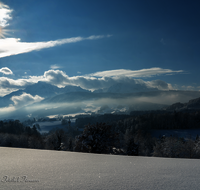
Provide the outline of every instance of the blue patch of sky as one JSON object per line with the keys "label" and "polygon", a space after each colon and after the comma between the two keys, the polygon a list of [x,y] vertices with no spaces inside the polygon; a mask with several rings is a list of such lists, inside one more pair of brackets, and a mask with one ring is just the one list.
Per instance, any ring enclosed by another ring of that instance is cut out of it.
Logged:
{"label": "blue patch of sky", "polygon": [[[10,6],[14,10],[13,15],[13,19],[10,23],[9,28],[14,29],[13,37],[21,38],[21,41],[30,42],[46,41],[79,36],[86,37],[93,35],[106,35],[110,33],[113,37],[96,40],[73,43],[10,57],[1,58],[0,66],[7,66],[13,70],[22,67],[21,73],[30,68],[33,75],[39,75],[50,68],[51,65],[56,64],[60,65],[65,72],[70,76],[77,75],[77,70],[83,74],[112,69],[130,69],[134,70],[154,67],[158,67],[176,70],[184,70],[195,75],[194,79],[190,74],[186,75],[180,74],[168,77],[167,83],[173,80],[182,80],[177,83],[190,83],[200,79],[198,72],[200,68],[199,63],[200,58],[199,51],[200,40],[199,35],[200,31],[199,20],[199,1],[179,1],[165,0],[161,1],[155,0],[150,1],[146,0],[139,1],[133,0],[111,0],[107,1],[103,0],[99,1],[89,0],[70,0],[66,1],[46,0],[41,1],[29,0],[5,0],[4,3]],[[167,76],[160,76],[159,79],[166,79]],[[151,79],[156,79],[156,76]]]}

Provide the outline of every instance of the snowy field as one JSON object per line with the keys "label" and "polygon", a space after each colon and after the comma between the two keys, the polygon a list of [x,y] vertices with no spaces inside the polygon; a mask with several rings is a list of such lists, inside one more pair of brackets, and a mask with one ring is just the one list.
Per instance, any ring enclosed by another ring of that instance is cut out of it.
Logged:
{"label": "snowy field", "polygon": [[82,190],[94,190],[99,189],[114,190],[118,189],[125,190],[148,190],[164,190],[168,189],[173,190],[182,189],[180,190],[196,189],[200,189],[200,160],[178,159],[143,157],[115,156],[116,155],[104,155],[58,151],[41,150],[9,148],[0,147],[0,189],[7,190],[20,190],[35,189],[39,190],[46,189],[50,189],[54,190],[58,189],[69,190],[67,189]]}

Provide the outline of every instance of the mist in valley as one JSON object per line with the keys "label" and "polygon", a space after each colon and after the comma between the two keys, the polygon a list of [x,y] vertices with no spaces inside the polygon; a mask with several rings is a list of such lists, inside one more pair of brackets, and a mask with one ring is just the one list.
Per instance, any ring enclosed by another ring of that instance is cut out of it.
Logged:
{"label": "mist in valley", "polygon": [[51,115],[57,115],[61,114],[65,115],[88,114],[102,114],[106,113],[121,114],[128,114],[132,111],[153,110],[163,110],[168,106],[177,102],[185,103],[192,99],[200,97],[200,92],[182,91],[153,91],[151,92],[125,93],[103,93],[81,92],[75,92],[58,95],[51,98],[43,98],[39,96],[33,96],[29,94],[23,94],[20,96],[12,98],[14,104],[11,104],[7,107],[0,108],[1,119],[8,118],[16,118],[25,119],[31,117],[43,117]]}

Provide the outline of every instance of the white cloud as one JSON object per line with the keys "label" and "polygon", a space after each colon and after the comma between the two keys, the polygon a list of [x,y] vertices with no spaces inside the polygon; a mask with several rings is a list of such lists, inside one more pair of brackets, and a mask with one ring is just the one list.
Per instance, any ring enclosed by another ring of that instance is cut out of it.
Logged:
{"label": "white cloud", "polygon": [[111,37],[107,35],[108,36],[101,35],[95,36],[97,35],[93,35],[91,36],[90,36],[84,39],[88,40],[92,40],[99,39],[107,37]]}
{"label": "white cloud", "polygon": [[48,70],[50,71],[45,71],[44,74],[44,78],[49,82],[55,85],[65,86],[67,83],[71,83],[70,82],[68,75],[66,75],[63,71],[57,70]]}
{"label": "white cloud", "polygon": [[175,71],[168,69],[164,69],[155,67],[155,68],[146,69],[136,70],[128,70],[124,69],[112,70],[98,72],[87,75],[87,76],[102,77],[117,77],[121,76],[128,77],[136,77],[134,78],[143,77],[149,77],[157,75],[165,74],[180,73],[184,71],[182,70]]}
{"label": "white cloud", "polygon": [[4,27],[8,26],[8,20],[10,20],[12,18],[10,14],[11,14],[12,10],[6,5],[5,5],[2,3],[0,3],[0,37],[2,37],[5,39],[0,39],[0,58],[9,56],[14,55],[31,52],[32,51],[39,50],[65,44],[70,43],[74,43],[85,40],[92,40],[99,39],[107,37],[111,37],[111,35],[105,35],[107,36],[101,35],[94,35],[87,37],[75,37],[63,39],[59,39],[54,41],[38,42],[23,42],[19,41],[22,39],[18,38],[4,38],[8,30],[4,29]]}
{"label": "white cloud", "polygon": [[[182,88],[187,90],[193,90],[197,88],[193,86],[186,86],[184,85],[182,86]],[[198,88],[198,87],[197,87]]]}
{"label": "white cloud", "polygon": [[0,70],[0,72],[6,75],[10,75],[14,73],[10,70],[10,69],[6,67],[2,67]]}
{"label": "white cloud", "polygon": [[12,19],[11,15],[12,11],[9,7],[9,6],[6,5],[0,2],[0,27],[5,27],[9,25],[8,22],[8,20]]}
{"label": "white cloud", "polygon": [[106,36],[100,35],[102,36],[94,36],[94,35],[89,37],[83,38],[85,37],[75,37],[57,40],[53,41],[41,42],[21,42],[19,38],[10,38],[0,39],[0,45],[1,43],[0,50],[0,58],[8,56],[20,54],[30,52],[35,50],[39,50],[52,47],[69,43],[74,43],[79,42],[85,40],[93,40],[103,38],[108,36]]}
{"label": "white cloud", "polygon": [[11,112],[16,110],[14,106],[12,105],[11,105],[7,107],[0,108],[0,115],[8,114],[11,113]]}
{"label": "white cloud", "polygon": [[111,78],[108,77],[104,78],[97,78],[89,76],[76,76],[70,77],[63,72],[64,71],[56,70],[49,70],[44,73],[44,77],[46,81],[52,84],[56,85],[60,87],[63,87],[67,85],[72,85],[79,86],[85,89],[94,90],[100,88],[106,88],[110,86],[116,82]]}
{"label": "white cloud", "polygon": [[58,69],[62,67],[61,66],[54,64],[55,65],[51,65],[50,68],[54,70],[54,69]]}
{"label": "white cloud", "polygon": [[158,88],[160,90],[172,90],[173,89],[172,85],[167,83],[164,81],[157,79],[159,80],[155,80],[146,82],[148,85],[153,87],[154,88]]}
{"label": "white cloud", "polygon": [[[106,75],[102,74],[100,78],[100,74],[96,75],[92,74],[91,75],[79,76],[70,77],[63,72],[64,71],[56,70],[49,70],[44,73],[44,77],[49,83],[60,86],[73,85],[79,86],[85,89],[91,90],[95,90],[99,89],[108,88],[113,85],[120,84],[128,85],[133,87],[133,88],[137,87],[139,91],[140,90],[144,90],[146,88],[155,88],[161,90],[166,90],[173,89],[171,85],[165,82],[160,80],[148,81],[144,81],[141,79],[135,79],[129,76],[133,76],[134,75],[129,75],[127,76],[114,71],[112,74]],[[129,73],[131,73],[131,70],[128,70]],[[134,73],[138,73],[135,70]],[[154,75],[156,74],[154,73],[150,73]],[[138,72],[141,74],[141,71]],[[158,69],[161,70],[163,69]],[[127,70],[122,70],[125,71]],[[116,75],[113,74],[115,73]]]}
{"label": "white cloud", "polygon": [[38,77],[34,76],[36,77],[30,77],[26,79],[16,79],[18,80],[11,79],[7,77],[0,77],[0,87],[1,91],[0,92],[0,96],[4,96],[12,92],[20,89],[24,89],[27,85],[29,85],[39,82],[37,81],[42,81],[43,77]]}
{"label": "white cloud", "polygon": [[31,94],[23,93],[22,95],[18,96],[12,96],[11,100],[14,102],[14,106],[16,107],[20,107],[31,104],[37,102],[39,102],[45,98],[43,98],[37,95],[35,96],[29,95]]}
{"label": "white cloud", "polygon": [[13,104],[10,104],[8,107],[0,108],[0,114],[2,115],[7,114],[11,114],[9,113],[18,109],[18,108],[22,108],[23,107],[31,104],[34,103],[42,101],[44,98],[37,95],[35,96],[29,95],[31,94],[23,93],[22,95],[18,96],[12,96],[11,99],[13,102]]}
{"label": "white cloud", "polygon": [[2,97],[11,93],[15,91],[18,91],[20,89],[18,88],[1,88],[0,95],[0,97]]}
{"label": "white cloud", "polygon": [[0,77],[0,88],[20,88],[26,86],[28,84],[35,83],[31,81],[32,80],[22,79],[18,79],[16,80],[5,77]]}

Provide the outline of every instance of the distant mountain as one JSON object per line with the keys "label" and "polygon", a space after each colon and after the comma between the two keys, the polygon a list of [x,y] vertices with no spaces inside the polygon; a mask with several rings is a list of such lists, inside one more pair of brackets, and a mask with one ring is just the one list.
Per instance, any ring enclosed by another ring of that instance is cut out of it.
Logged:
{"label": "distant mountain", "polygon": [[0,107],[7,107],[11,104],[13,104],[13,101],[10,99],[14,96],[19,96],[23,94],[23,90],[19,90],[17,91],[16,91],[4,96],[5,97],[0,97]]}
{"label": "distant mountain", "polygon": [[144,85],[140,84],[126,84],[118,83],[116,84],[115,84],[108,88],[106,92],[111,93],[132,93],[141,92],[154,91],[158,91],[158,89],[156,88],[148,88]]}
{"label": "distant mountain", "polygon": [[[38,95],[45,98],[44,100],[30,104],[19,107],[15,106],[15,110],[8,112],[3,113],[3,109],[1,110],[0,119],[11,118],[37,117],[61,114],[65,115],[69,114],[86,113],[95,113],[99,114],[108,113],[124,113],[128,114],[132,111],[143,110],[162,110],[167,106],[166,110],[175,110],[192,108],[195,109],[200,109],[200,97],[200,91],[178,91],[174,90],[164,91],[157,90],[129,93],[122,92],[123,88],[120,84],[119,86],[118,93],[115,93],[114,90],[110,89],[111,92],[102,92],[96,93],[82,89],[82,88],[74,86],[67,86],[64,88],[59,88],[55,86],[48,84],[44,82],[38,82],[38,83],[31,85],[27,87],[23,90],[19,90],[10,94],[0,98],[0,107],[7,107],[11,104],[14,104],[11,100],[12,96],[19,96],[23,93],[27,93],[33,95],[33,96]],[[175,102],[188,102],[189,103],[180,103],[172,104]]]}
{"label": "distant mountain", "polygon": [[129,83],[127,84],[118,83],[113,85],[108,88],[100,89],[94,91],[94,93],[132,93],[143,92],[154,91],[158,91],[158,89],[156,88],[148,88],[144,85],[140,84],[134,84],[136,83],[132,84]]}
{"label": "distant mountain", "polygon": [[58,94],[59,92],[60,94],[61,89],[60,89],[56,86],[43,82],[39,82],[28,86],[22,91],[28,94],[30,94],[34,96],[37,95],[45,98],[48,97],[54,96]]}
{"label": "distant mountain", "polygon": [[129,112],[134,111],[146,111],[157,110],[161,110],[166,108],[168,106],[164,104],[159,104],[147,102],[138,102],[140,103],[136,103],[134,104],[129,106]]}
{"label": "distant mountain", "polygon": [[32,95],[38,95],[45,98],[50,97],[56,96],[56,95],[65,93],[74,92],[88,92],[88,90],[85,90],[80,87],[75,86],[71,86],[69,85],[63,88],[59,88],[56,86],[49,84],[45,82],[41,82],[41,81],[39,82],[34,84],[26,87],[24,91],[25,92]]}
{"label": "distant mountain", "polygon": [[73,92],[63,93],[41,101],[41,103],[57,103],[74,102],[78,102],[91,99],[95,98],[95,94],[94,94],[91,92],[87,92],[81,91],[83,92],[79,91],[81,92],[76,91],[78,92]]}
{"label": "distant mountain", "polygon": [[185,104],[179,102],[174,104],[173,104],[167,107],[166,110],[169,111],[174,111],[175,110],[176,111],[184,107]]}
{"label": "distant mountain", "polygon": [[133,93],[119,93],[121,92],[116,93],[106,92],[102,92],[96,93],[88,91],[78,92],[71,92],[67,93],[59,94],[50,98],[46,99],[41,102],[49,103],[53,103],[74,102],[78,102],[88,100],[94,101],[98,99],[113,99],[117,101],[119,101],[119,105],[121,103],[120,100],[133,100],[127,104],[134,102],[134,104],[137,104],[141,102],[144,102],[153,104],[153,103],[165,105],[169,105],[178,100],[183,102],[191,100],[193,98],[200,97],[200,92],[198,91],[175,91],[177,90],[162,91],[158,90],[156,91],[139,92]]}
{"label": "distant mountain", "polygon": [[200,110],[200,98],[198,98],[190,100],[188,103],[180,103],[180,102],[173,104],[165,109],[168,111],[178,111],[189,110],[193,109],[191,110],[196,110],[196,109]]}
{"label": "distant mountain", "polygon": [[60,94],[74,92],[90,92],[87,90],[85,90],[80,87],[75,86],[71,86],[69,85],[63,88],[59,88],[56,86],[49,84],[45,82],[41,82],[41,81],[39,82],[28,86],[23,90],[19,90],[11,93],[3,97],[0,97],[0,107],[6,107],[13,103],[11,99],[14,96],[19,96],[23,94],[24,93],[30,94],[33,96],[37,95],[44,98],[50,98]]}
{"label": "distant mountain", "polygon": [[196,109],[200,109],[200,98],[198,98],[196,99],[191,100],[187,103],[187,107],[193,109],[191,108]]}

